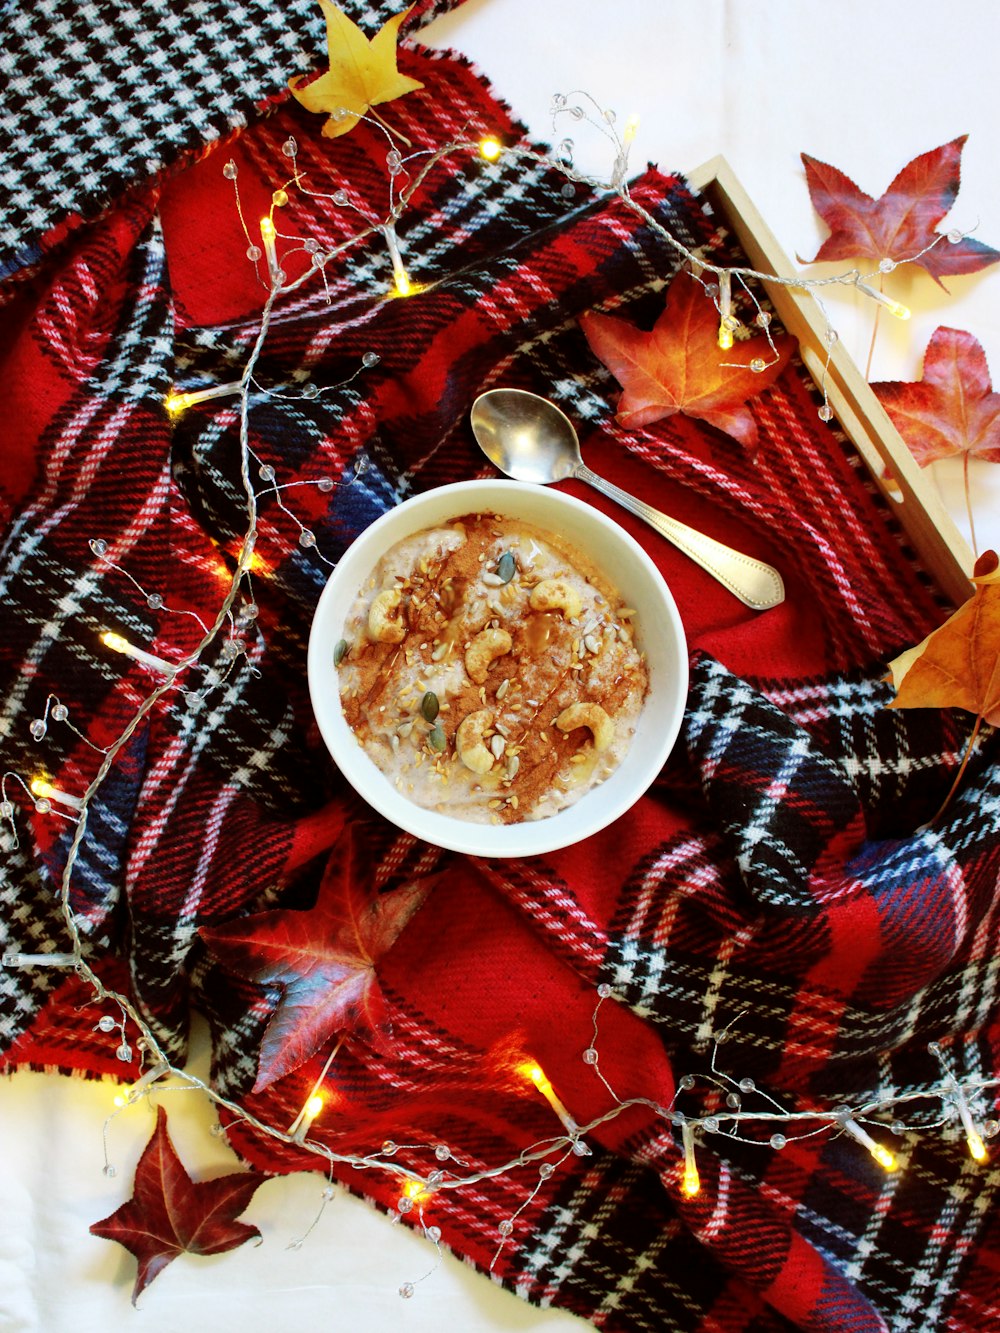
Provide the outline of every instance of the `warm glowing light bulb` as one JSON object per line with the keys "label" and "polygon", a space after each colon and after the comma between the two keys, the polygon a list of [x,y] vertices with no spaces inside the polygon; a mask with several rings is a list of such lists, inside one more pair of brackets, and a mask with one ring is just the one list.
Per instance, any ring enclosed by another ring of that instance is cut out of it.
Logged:
{"label": "warm glowing light bulb", "polygon": [[718,336],[718,345],[721,350],[728,351],[733,347],[734,340],[732,330],[725,321],[720,326]]}
{"label": "warm glowing light bulb", "polygon": [[127,1099],[123,1094],[119,1093],[113,1097],[113,1104],[119,1109],[124,1108],[127,1103]]}
{"label": "warm glowing light bulb", "polygon": [[640,117],[636,114],[631,114],[626,122],[623,134],[623,141],[626,145],[633,140],[636,134],[640,121]]}
{"label": "warm glowing light bulb", "polygon": [[970,1153],[975,1160],[981,1162],[987,1160],[987,1153],[985,1145],[980,1135],[974,1131],[967,1136],[967,1141]]}
{"label": "warm glowing light bulb", "polygon": [[480,142],[479,149],[480,155],[486,160],[492,162],[497,160],[503,151],[503,147],[502,142],[491,136],[485,138]]}
{"label": "warm glowing light bulb", "polygon": [[408,276],[401,265],[394,274],[394,283],[396,294],[402,297],[407,297],[412,294],[413,288]]}
{"label": "warm glowing light bulb", "polygon": [[129,653],[131,646],[121,635],[110,631],[102,634],[101,639],[106,646],[114,651],[125,654]]}
{"label": "warm glowing light bulb", "polygon": [[172,415],[177,414],[183,411],[190,405],[188,395],[183,394],[170,394],[165,400],[165,409]]}
{"label": "warm glowing light bulb", "polygon": [[58,790],[42,777],[34,777],[30,783],[30,790],[33,795],[40,798],[51,798],[58,794]]}
{"label": "warm glowing light bulb", "polygon": [[890,313],[901,320],[907,320],[911,318],[911,309],[900,302],[890,301],[887,307]]}
{"label": "warm glowing light bulb", "polygon": [[269,239],[273,241],[275,236],[275,229],[272,221],[269,216],[265,216],[260,219],[259,228],[262,236],[265,240]]}
{"label": "warm glowing light bulb", "polygon": [[897,1170],[897,1161],[894,1155],[887,1149],[881,1145],[875,1144],[870,1150],[872,1157],[887,1171],[891,1172]]}
{"label": "warm glowing light bulb", "polygon": [[306,1114],[313,1119],[320,1114],[325,1104],[323,1097],[319,1095],[314,1095],[306,1104]]}
{"label": "warm glowing light bulb", "polygon": [[689,1197],[695,1197],[700,1191],[701,1186],[699,1174],[696,1165],[692,1164],[690,1165],[685,1164],[681,1185],[683,1193]]}

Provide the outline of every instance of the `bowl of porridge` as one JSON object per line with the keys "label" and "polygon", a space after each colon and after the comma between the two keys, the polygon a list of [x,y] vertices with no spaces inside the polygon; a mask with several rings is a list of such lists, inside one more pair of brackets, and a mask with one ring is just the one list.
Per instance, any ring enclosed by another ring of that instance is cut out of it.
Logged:
{"label": "bowl of porridge", "polygon": [[447,485],[405,501],[372,524],[347,550],[319,599],[310,636],[308,670],[311,700],[322,735],[340,771],[368,803],[406,832],[446,848],[491,857],[530,856],[572,844],[607,826],[629,809],[655,779],[678,736],[687,692],[687,657],[683,626],[666,583],[643,548],[603,512],[558,491],[503,479]]}

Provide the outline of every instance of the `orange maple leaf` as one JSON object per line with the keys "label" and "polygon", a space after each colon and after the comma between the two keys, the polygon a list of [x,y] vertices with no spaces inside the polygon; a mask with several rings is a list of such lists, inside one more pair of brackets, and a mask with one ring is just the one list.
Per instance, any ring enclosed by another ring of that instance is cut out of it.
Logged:
{"label": "orange maple leaf", "polygon": [[[761,338],[724,352],[718,346],[719,315],[713,302],[686,269],[676,274],[667,292],[666,307],[650,331],[644,331],[619,318],[592,313],[581,315],[580,322],[590,347],[620,383],[624,391],[617,406],[617,419],[626,426],[641,427],[679,413],[705,421],[751,448],[757,443],[757,426],[745,403],[775,382],[792,353],[793,341],[788,335],[773,335],[774,350]],[[765,368],[751,370],[751,361],[759,361]]]}
{"label": "orange maple leaf", "polygon": [[972,596],[939,628],[890,663],[890,678],[897,695],[889,706],[896,708],[920,707],[959,708],[975,715],[975,724],[962,761],[942,809],[949,800],[965,768],[983,720],[993,726],[1000,726],[1000,558],[990,549],[977,559],[972,581],[975,586]]}

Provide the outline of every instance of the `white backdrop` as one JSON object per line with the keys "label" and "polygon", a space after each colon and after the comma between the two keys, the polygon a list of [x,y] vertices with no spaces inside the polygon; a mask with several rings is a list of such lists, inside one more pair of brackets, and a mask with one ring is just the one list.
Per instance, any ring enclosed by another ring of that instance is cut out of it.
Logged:
{"label": "white backdrop", "polygon": [[[586,89],[603,107],[641,118],[631,161],[637,171],[648,158],[666,169],[689,169],[720,152],[727,158],[788,253],[811,256],[826,232],[812,210],[799,157],[800,150],[838,166],[876,196],[912,156],[967,132],[962,190],[948,222],[1000,248],[1000,120],[996,105],[996,53],[1000,39],[1000,9],[993,0],[954,0],[945,8],[924,0],[773,0],[763,3],[699,0],[474,0],[424,31],[424,39],[457,47],[477,63],[536,136],[551,137],[551,94]],[[329,1323],[370,1333],[426,1333],[445,1324],[463,1332],[580,1328],[566,1314],[531,1309],[451,1257],[404,1303],[397,1287],[421,1277],[435,1260],[431,1245],[341,1193],[300,1250],[285,1248],[313,1220],[322,1182],[314,1175],[271,1181],[259,1190],[245,1217],[260,1227],[265,1240],[212,1259],[180,1258],[167,1268],[141,1298],[139,1315],[129,1305],[135,1262],[117,1245],[89,1236],[88,1224],[111,1213],[127,1195],[134,1165],[153,1125],[150,1109],[142,1104],[116,1119],[109,1144],[118,1177],[102,1175],[101,1127],[114,1095],[111,1086],[23,1073],[0,1083],[0,1165],[5,1215],[0,1234],[0,1327],[13,1333],[101,1333],[109,1327],[164,1333],[212,1328],[220,1333],[271,1333]],[[908,325],[883,319],[872,378],[914,378],[930,335],[940,323],[970,330],[983,342],[995,376],[1000,376],[1000,270],[950,281],[947,296],[923,272],[893,274],[890,290],[914,309]],[[168,1103],[172,1137],[192,1174],[217,1174],[232,1164],[231,1154],[208,1131],[213,1117],[198,1094],[176,1094]],[[980,544],[1000,545],[1000,466],[973,466]],[[835,322],[848,348],[863,367],[870,333],[870,313],[847,290],[829,299]],[[594,172],[608,172],[607,143],[574,127],[578,162]],[[966,530],[958,466],[939,465],[947,500],[961,529]]]}

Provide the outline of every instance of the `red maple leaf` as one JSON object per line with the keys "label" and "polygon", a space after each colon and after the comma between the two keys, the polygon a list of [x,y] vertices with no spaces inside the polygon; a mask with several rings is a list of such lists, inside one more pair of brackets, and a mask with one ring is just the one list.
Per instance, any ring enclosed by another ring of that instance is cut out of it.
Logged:
{"label": "red maple leaf", "polygon": [[919,264],[942,286],[941,275],[974,273],[1000,259],[1000,252],[967,236],[954,243],[945,240],[935,229],[953,205],[960,186],[960,158],[967,136],[963,136],[915,158],[900,171],[880,199],[872,199],[839,169],[801,153],[813,206],[832,231],[813,259],[801,262],[838,261],[864,257],[878,263],[885,259],[898,263],[909,259]]}
{"label": "red maple leaf", "polygon": [[[666,307],[650,331],[644,331],[619,318],[592,313],[582,314],[580,322],[592,351],[606,365],[624,389],[617,408],[617,419],[626,426],[640,427],[680,413],[706,422],[752,448],[757,442],[757,425],[746,406],[747,400],[763,391],[778,377],[792,353],[792,339],[785,335],[774,336],[775,352],[762,338],[725,352],[718,347],[719,313],[699,283],[684,269],[675,276],[667,292]],[[758,372],[749,367],[752,360],[760,360],[766,367]]]}
{"label": "red maple leaf", "polygon": [[925,352],[921,382],[877,382],[871,386],[921,467],[938,459],[962,454],[1000,463],[1000,394],[993,392],[987,359],[979,341],[968,332],[942,326],[935,330]]}
{"label": "red maple leaf", "polygon": [[359,889],[364,867],[350,832],[334,848],[313,909],[304,911],[284,909],[263,912],[222,926],[201,928],[201,934],[213,954],[229,969],[258,984],[281,986],[282,995],[264,1033],[254,1091],[259,1091],[293,1070],[315,1053],[334,1033],[348,1032],[386,1050],[387,1013],[385,1000],[376,976],[376,963],[387,952],[428,895],[428,884],[411,884],[366,901]]}
{"label": "red maple leaf", "polygon": [[268,1178],[256,1172],[237,1172],[199,1183],[192,1180],[178,1157],[169,1136],[165,1109],[157,1107],[157,1124],[136,1168],[132,1197],[108,1217],[91,1225],[91,1234],[120,1243],[136,1257],[139,1266],[131,1300],[134,1306],[143,1289],[174,1259],[183,1253],[220,1254],[261,1235],[257,1227],[234,1220],[245,1210],[257,1188]]}

